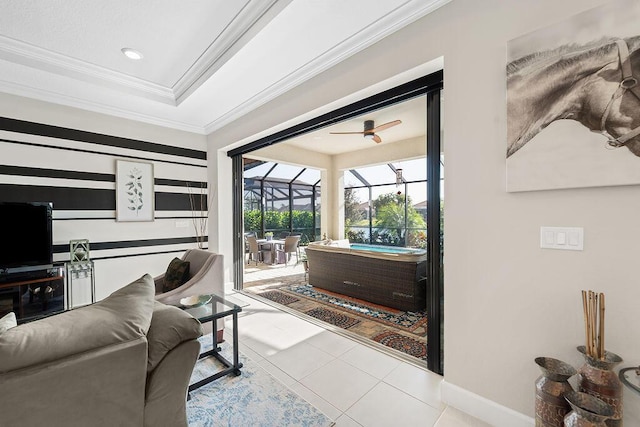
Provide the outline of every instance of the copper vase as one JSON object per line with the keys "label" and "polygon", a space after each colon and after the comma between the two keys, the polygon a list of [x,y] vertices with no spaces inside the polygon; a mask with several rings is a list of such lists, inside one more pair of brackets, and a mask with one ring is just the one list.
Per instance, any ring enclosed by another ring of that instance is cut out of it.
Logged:
{"label": "copper vase", "polygon": [[611,427],[621,427],[623,424],[623,386],[617,375],[613,370],[616,365],[622,362],[622,357],[610,352],[605,351],[605,356],[603,360],[597,359],[587,355],[585,346],[578,346],[578,351],[584,355],[585,363],[578,370],[578,387],[580,392],[586,393],[600,399],[611,406],[614,412],[612,416],[606,421],[606,426]]}
{"label": "copper vase", "polygon": [[565,394],[565,398],[570,405],[572,410],[564,417],[564,427],[607,427],[606,423],[614,413],[614,409],[609,405],[603,401],[595,397],[585,393],[572,391]]}
{"label": "copper vase", "polygon": [[569,378],[578,372],[570,365],[562,361],[556,359],[545,357],[539,357],[534,360],[542,371],[542,375],[536,380],[535,419],[535,427],[562,427],[565,415],[572,409],[564,397],[564,394],[574,390],[568,382]]}

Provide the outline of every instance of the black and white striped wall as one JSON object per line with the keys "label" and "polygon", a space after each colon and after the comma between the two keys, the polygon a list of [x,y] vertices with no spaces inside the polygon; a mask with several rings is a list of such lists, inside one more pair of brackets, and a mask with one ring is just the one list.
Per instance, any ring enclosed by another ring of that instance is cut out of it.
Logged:
{"label": "black and white striped wall", "polygon": [[[69,259],[69,241],[75,239],[90,239],[90,257],[95,261],[97,297],[100,299],[147,272],[153,275],[162,273],[173,256],[180,256],[185,249],[196,247],[196,230],[194,226],[194,215],[201,218],[206,212],[192,211],[189,194],[199,197],[200,193],[207,196],[207,155],[204,141],[201,149],[185,148],[176,141],[176,145],[146,141],[5,117],[0,117],[0,201],[41,201],[54,202],[53,224],[54,261],[62,262]],[[116,178],[115,171],[117,159],[152,162],[154,170],[155,220],[148,222],[116,222]],[[28,227],[28,224],[15,224],[16,227]]]}

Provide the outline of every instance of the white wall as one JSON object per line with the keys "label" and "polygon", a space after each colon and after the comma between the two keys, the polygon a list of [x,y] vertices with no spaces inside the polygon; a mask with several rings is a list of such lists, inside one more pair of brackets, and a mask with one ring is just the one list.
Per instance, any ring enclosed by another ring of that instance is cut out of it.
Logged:
{"label": "white wall", "polygon": [[[577,366],[582,362],[574,347],[582,343],[583,333],[580,289],[594,289],[607,295],[607,348],[623,357],[623,366],[640,365],[640,329],[637,317],[640,292],[635,265],[640,249],[640,187],[636,186],[512,193],[505,192],[506,108],[505,70],[506,41],[604,3],[599,0],[485,0],[456,0],[433,13],[209,136],[209,143],[216,148],[251,140],[253,135],[268,133],[288,121],[299,121],[328,103],[344,101],[348,95],[376,93],[387,79],[409,79],[430,67],[427,63],[444,56],[445,84],[444,118],[445,170],[445,381],[452,386],[449,390],[464,390],[531,417],[534,411],[534,381],[540,373],[532,360],[537,356],[554,356]],[[545,250],[539,249],[539,227],[543,225],[585,227],[585,251],[579,252]],[[640,397],[626,389],[626,425],[640,424]],[[229,179],[219,176],[222,198],[229,198]]]}

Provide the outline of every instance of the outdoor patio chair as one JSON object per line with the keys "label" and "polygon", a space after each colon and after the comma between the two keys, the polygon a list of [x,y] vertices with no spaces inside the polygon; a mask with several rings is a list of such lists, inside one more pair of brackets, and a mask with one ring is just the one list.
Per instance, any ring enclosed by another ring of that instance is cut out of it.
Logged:
{"label": "outdoor patio chair", "polygon": [[296,264],[299,262],[300,258],[299,246],[300,236],[289,236],[284,239],[285,241],[284,245],[282,245],[276,248],[276,257],[279,253],[283,253],[285,257],[285,264],[286,266],[291,258],[291,254],[295,252],[296,254]]}
{"label": "outdoor patio chair", "polygon": [[262,256],[261,249],[256,237],[254,236],[246,236],[246,242],[248,247],[247,254],[248,252],[247,265],[253,259],[257,266],[258,262],[263,262]]}

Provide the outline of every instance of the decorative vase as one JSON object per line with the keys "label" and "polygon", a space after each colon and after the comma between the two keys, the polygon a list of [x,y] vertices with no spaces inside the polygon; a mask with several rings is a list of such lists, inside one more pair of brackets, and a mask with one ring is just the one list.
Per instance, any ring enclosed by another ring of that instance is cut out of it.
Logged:
{"label": "decorative vase", "polygon": [[539,357],[534,360],[542,371],[542,375],[537,379],[535,385],[536,389],[535,410],[535,427],[562,427],[564,418],[571,409],[570,405],[564,397],[564,394],[574,390],[568,382],[569,378],[577,373],[576,369],[572,366],[562,361],[556,359],[545,357]]}
{"label": "decorative vase", "polygon": [[580,346],[576,348],[585,357],[585,363],[578,370],[578,387],[580,392],[586,393],[600,399],[611,406],[614,412],[612,416],[607,420],[606,425],[609,427],[621,427],[623,424],[623,386],[617,375],[613,370],[616,365],[622,362],[622,358],[616,354],[606,351],[604,359],[600,360],[587,355],[585,346]]}
{"label": "decorative vase", "polygon": [[602,400],[588,394],[579,392],[572,391],[565,394],[565,398],[570,405],[572,410],[564,417],[564,427],[607,427],[606,421],[614,414],[614,409]]}

